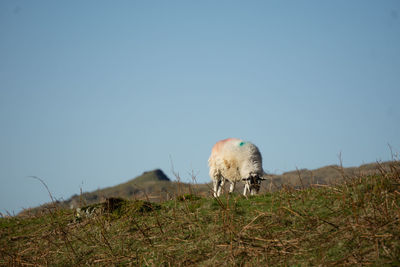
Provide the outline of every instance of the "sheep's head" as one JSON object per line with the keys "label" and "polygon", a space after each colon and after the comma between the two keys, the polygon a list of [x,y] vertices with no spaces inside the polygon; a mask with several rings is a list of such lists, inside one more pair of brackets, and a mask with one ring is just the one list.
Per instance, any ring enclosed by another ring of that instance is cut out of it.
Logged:
{"label": "sheep's head", "polygon": [[250,192],[250,195],[254,195],[258,193],[260,189],[263,178],[261,177],[257,174],[251,174],[248,178],[244,178],[243,180],[247,185],[248,183],[248,188]]}

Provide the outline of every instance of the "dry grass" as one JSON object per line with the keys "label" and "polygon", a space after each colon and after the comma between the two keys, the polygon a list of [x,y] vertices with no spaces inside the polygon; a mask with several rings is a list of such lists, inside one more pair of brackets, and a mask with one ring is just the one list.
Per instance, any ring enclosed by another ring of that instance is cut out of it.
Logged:
{"label": "dry grass", "polygon": [[378,167],[378,175],[357,175],[347,178],[346,182],[335,186],[318,186],[302,189],[284,188],[278,191],[245,199],[235,194],[216,199],[194,196],[195,192],[158,204],[142,201],[124,201],[113,210],[104,209],[97,213],[77,220],[73,211],[59,208],[48,208],[47,212],[25,217],[9,217],[0,219],[0,265],[36,266],[47,265],[104,265],[177,266],[198,265],[202,266],[319,265],[323,266],[344,265],[400,265],[400,171],[397,164],[392,164],[390,169]]}

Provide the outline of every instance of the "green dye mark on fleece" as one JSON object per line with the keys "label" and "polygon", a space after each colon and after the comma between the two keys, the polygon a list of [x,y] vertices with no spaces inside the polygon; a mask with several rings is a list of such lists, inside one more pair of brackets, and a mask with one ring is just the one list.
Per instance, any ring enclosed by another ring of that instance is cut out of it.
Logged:
{"label": "green dye mark on fleece", "polygon": [[239,143],[239,146],[242,146],[246,143],[242,141],[242,142]]}

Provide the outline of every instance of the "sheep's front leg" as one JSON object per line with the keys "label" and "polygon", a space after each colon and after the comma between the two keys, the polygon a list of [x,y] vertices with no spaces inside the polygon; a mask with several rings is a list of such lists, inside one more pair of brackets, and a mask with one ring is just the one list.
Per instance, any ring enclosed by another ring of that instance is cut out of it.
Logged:
{"label": "sheep's front leg", "polygon": [[250,181],[248,180],[243,181],[245,182],[244,190],[243,195],[246,196],[248,190],[250,193]]}
{"label": "sheep's front leg", "polygon": [[235,186],[235,182],[231,182],[230,186],[229,193],[232,193],[234,190]]}
{"label": "sheep's front leg", "polygon": [[250,195],[252,196],[256,194],[256,190],[252,188],[250,191]]}

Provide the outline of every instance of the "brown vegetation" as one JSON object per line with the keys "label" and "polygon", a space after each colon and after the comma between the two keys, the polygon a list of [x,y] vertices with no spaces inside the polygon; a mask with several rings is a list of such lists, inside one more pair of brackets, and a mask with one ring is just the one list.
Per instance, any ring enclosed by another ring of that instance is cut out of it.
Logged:
{"label": "brown vegetation", "polygon": [[140,200],[111,200],[112,204],[101,204],[98,212],[77,218],[74,212],[56,205],[48,207],[45,212],[24,217],[9,217],[0,219],[0,265],[36,266],[47,265],[61,265],[65,266],[90,265],[113,266],[117,265],[162,266],[236,266],[299,265],[323,266],[350,265],[398,266],[400,262],[400,170],[398,162],[376,165],[377,174],[358,174],[345,177],[343,182],[328,186],[312,186],[302,189],[286,186],[278,190],[246,199],[237,194],[225,195],[221,198],[205,198],[195,194],[186,194],[158,204]]}

